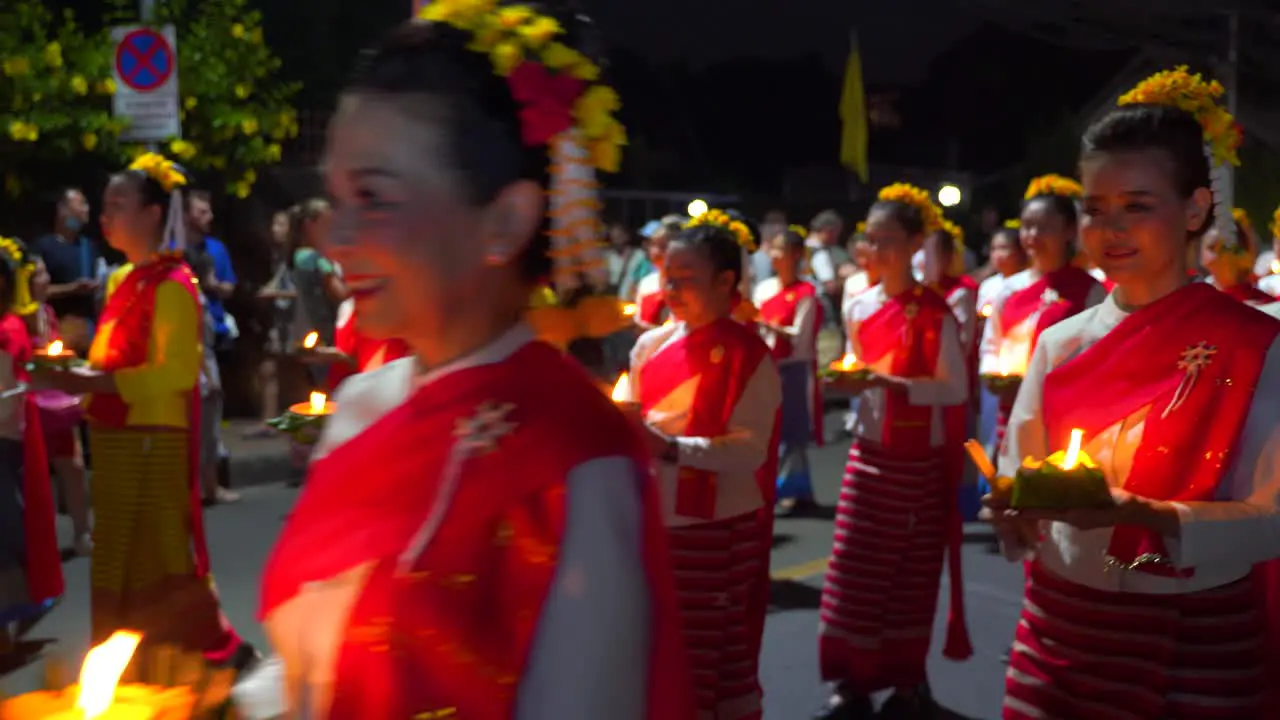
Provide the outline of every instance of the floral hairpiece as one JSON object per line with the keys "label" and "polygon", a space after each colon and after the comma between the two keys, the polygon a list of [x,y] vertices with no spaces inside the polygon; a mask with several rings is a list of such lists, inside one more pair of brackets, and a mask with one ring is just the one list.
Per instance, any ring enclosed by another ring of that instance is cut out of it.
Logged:
{"label": "floral hairpiece", "polygon": [[861,221],[858,221],[855,226],[855,234],[865,234],[867,228],[867,224],[865,220]]}
{"label": "floral hairpiece", "polygon": [[923,189],[907,183],[894,183],[880,190],[878,194],[878,200],[882,202],[898,202],[917,207],[922,217],[925,232],[930,232],[941,228],[943,218],[937,207],[933,202],[929,193]]}
{"label": "floral hairpiece", "polygon": [[1243,130],[1236,120],[1218,101],[1225,93],[1225,88],[1216,80],[1206,81],[1200,73],[1191,74],[1184,64],[1173,69],[1159,72],[1144,80],[1118,99],[1118,105],[1147,104],[1177,107],[1193,115],[1202,127],[1205,141],[1215,162],[1239,166],[1238,150],[1243,143]]}
{"label": "floral hairpiece", "polygon": [[1016,230],[1021,228],[1021,223],[1020,219],[1009,219],[1004,221],[1003,226],[1006,229]]}
{"label": "floral hairpiece", "polygon": [[1253,226],[1246,210],[1242,208],[1233,208],[1232,215],[1234,221],[1240,226],[1246,237],[1251,238],[1254,233]]}
{"label": "floral hairpiece", "polygon": [[1037,197],[1046,196],[1059,196],[1075,200],[1083,197],[1083,188],[1079,182],[1071,178],[1056,174],[1046,174],[1031,180],[1024,194],[1024,200],[1030,200]]}
{"label": "floral hairpiece", "polygon": [[963,274],[964,270],[965,232],[959,225],[944,217],[941,221],[941,229],[948,234],[952,242],[953,248],[951,266],[948,270],[948,274],[954,277]]}
{"label": "floral hairpiece", "polygon": [[12,267],[14,271],[14,284],[11,311],[20,316],[26,316],[32,314],[40,307],[32,298],[30,292],[30,284],[35,268],[34,259],[23,247],[17,239],[0,236],[0,254]]}
{"label": "floral hairpiece", "polygon": [[142,173],[155,181],[168,193],[187,184],[187,179],[184,173],[176,163],[157,153],[147,152],[139,156],[128,166],[128,170]]}
{"label": "floral hairpiece", "polygon": [[803,239],[807,239],[809,234],[808,229],[800,225],[793,224],[788,226],[788,230]]}
{"label": "floral hairpiece", "polygon": [[705,226],[719,227],[731,233],[741,248],[748,252],[754,252],[756,248],[754,236],[748,226],[743,222],[735,219],[726,212],[718,209],[709,209],[709,210],[692,219],[687,223],[686,227]]}
{"label": "floral hairpiece", "polygon": [[616,173],[620,163],[621,147],[627,143],[625,127],[612,116],[620,107],[619,97],[613,88],[599,83],[600,68],[582,53],[555,39],[566,31],[556,19],[539,13],[525,5],[498,6],[497,0],[433,0],[418,12],[418,20],[447,24],[472,35],[470,50],[488,55],[497,74],[506,78],[514,97],[520,105],[523,141],[530,146],[546,145],[557,135],[575,128],[581,135],[595,169]]}

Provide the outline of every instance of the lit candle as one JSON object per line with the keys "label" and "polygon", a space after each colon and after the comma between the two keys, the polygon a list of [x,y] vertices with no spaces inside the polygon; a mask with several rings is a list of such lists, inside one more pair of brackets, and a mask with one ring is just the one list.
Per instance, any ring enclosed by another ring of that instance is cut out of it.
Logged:
{"label": "lit candle", "polygon": [[329,401],[325,393],[317,391],[310,392],[309,401],[302,403],[296,403],[289,408],[290,412],[299,415],[310,417],[318,417],[331,415],[336,408],[336,404]]}
{"label": "lit candle", "polygon": [[1272,274],[1280,274],[1280,259],[1272,260],[1270,267]]}
{"label": "lit candle", "polygon": [[1065,509],[1103,506],[1113,501],[1103,472],[1083,448],[1083,429],[1073,429],[1070,433],[1068,445],[1064,450],[1058,450],[1042,460],[1031,458],[1024,459],[1015,477],[1009,506],[1016,508],[1053,509]]}
{"label": "lit candle", "polygon": [[993,311],[993,307],[991,303],[987,303],[981,306],[980,313],[981,317],[986,318],[991,318]]}
{"label": "lit candle", "polygon": [[77,357],[75,351],[66,348],[62,340],[53,340],[46,348],[38,350],[33,353],[33,361],[35,365],[66,369]]}
{"label": "lit candle", "polygon": [[55,356],[59,355],[62,353],[64,345],[62,341],[59,340],[55,340],[50,343],[46,351],[46,355]]}
{"label": "lit candle", "polygon": [[627,317],[634,317],[638,311],[637,306],[633,303],[625,303],[622,308],[622,314]]}
{"label": "lit candle", "polygon": [[623,404],[632,402],[632,397],[629,379],[629,373],[623,372],[618,378],[613,387],[611,394],[611,399],[616,403]]}
{"label": "lit candle", "polygon": [[319,339],[318,331],[310,331],[305,337],[303,341],[303,348],[309,350],[315,349]]}
{"label": "lit candle", "polygon": [[852,353],[846,353],[840,362],[840,370],[843,372],[851,372],[856,368],[857,364],[856,354]]}

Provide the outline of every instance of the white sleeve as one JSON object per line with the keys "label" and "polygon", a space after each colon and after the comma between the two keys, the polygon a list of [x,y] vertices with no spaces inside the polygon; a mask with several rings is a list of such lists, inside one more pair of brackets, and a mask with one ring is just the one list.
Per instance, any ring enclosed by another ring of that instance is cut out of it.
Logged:
{"label": "white sleeve", "polygon": [[[806,297],[798,300],[793,322],[789,327],[781,328],[792,340],[794,345],[799,348],[809,348],[814,341],[814,335],[816,331],[816,297]],[[801,351],[808,354],[807,350]]]}
{"label": "white sleeve", "polygon": [[718,437],[675,437],[679,453],[678,464],[685,467],[737,475],[751,473],[757,470],[767,457],[781,400],[781,381],[772,359],[766,358],[759,366],[749,381],[731,416],[727,433]]}
{"label": "white sleeve", "polygon": [[959,330],[959,339],[963,350],[967,353],[973,341],[977,323],[977,306],[974,291],[965,289],[955,293],[948,302],[957,321]]}
{"label": "white sleeve", "polygon": [[567,522],[554,583],[540,617],[525,675],[519,683],[516,720],[641,720],[646,717],[650,631],[649,589],[644,565],[641,502],[637,489],[641,479],[639,469],[626,457],[594,459],[572,470],[567,480]]}
{"label": "white sleeve", "polygon": [[993,311],[983,324],[983,332],[979,348],[979,374],[997,374],[1000,370],[999,353],[1004,333],[1004,329],[1000,319],[1004,296],[1003,292],[992,301]]}
{"label": "white sleeve", "polygon": [[1207,565],[1224,559],[1245,563],[1260,563],[1280,556],[1280,401],[1280,338],[1269,349],[1261,375],[1258,380],[1236,455],[1222,481],[1215,501],[1175,503],[1181,522],[1181,538],[1168,544],[1174,564],[1184,568]]}
{"label": "white sleeve", "polygon": [[821,283],[831,282],[835,280],[837,276],[837,268],[835,267],[831,251],[825,248],[822,248],[815,251],[810,259],[810,265],[814,278]]}
{"label": "white sleeve", "polygon": [[961,347],[956,323],[953,317],[944,317],[940,336],[939,353],[933,376],[928,378],[911,378],[907,387],[908,402],[912,405],[921,406],[949,406],[963,403],[967,397],[969,384],[964,353]]}

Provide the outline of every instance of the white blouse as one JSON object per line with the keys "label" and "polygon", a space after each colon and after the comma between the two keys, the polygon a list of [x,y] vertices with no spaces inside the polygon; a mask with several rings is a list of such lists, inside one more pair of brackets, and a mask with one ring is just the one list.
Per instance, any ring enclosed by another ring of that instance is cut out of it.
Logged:
{"label": "white blouse", "polygon": [[[762,507],[764,501],[755,474],[768,457],[774,426],[782,399],[780,378],[773,360],[766,356],[749,380],[731,416],[727,433],[718,437],[684,436],[700,378],[693,375],[651,408],[645,416],[645,422],[675,440],[678,447],[677,464],[663,463],[657,466],[665,517],[667,526],[682,526],[709,521],[680,515],[675,512],[678,468],[682,466],[717,473],[715,519],[725,519],[756,511]],[[638,339],[631,356],[630,386],[633,401],[639,401],[643,379],[643,366],[650,359],[689,334],[684,322],[677,322],[647,331]]]}
{"label": "white blouse", "polygon": [[[1105,560],[1113,529],[1080,530],[1060,522],[1042,523],[1044,539],[1037,548],[1005,548],[1010,559],[1022,558],[1030,549],[1045,567],[1068,580],[1101,590],[1164,594],[1188,593],[1224,585],[1246,576],[1255,564],[1280,555],[1280,401],[1280,338],[1269,348],[1233,462],[1222,478],[1215,501],[1175,503],[1181,519],[1181,538],[1166,541],[1171,559],[1179,568],[1196,568],[1193,577],[1163,577],[1147,573],[1109,569]],[[1048,448],[1042,409],[1042,383],[1047,372],[1099,341],[1127,316],[1111,296],[1101,304],[1049,328],[1042,334],[1012,410],[999,467],[1000,474],[1013,477],[1023,457],[1045,458],[1053,449]],[[1124,487],[1142,436],[1148,408],[1143,407],[1091,440],[1084,448],[1101,468],[1112,487]]]}
{"label": "white blouse", "polygon": [[[908,400],[911,405],[932,407],[930,443],[932,447],[942,447],[944,440],[943,409],[948,406],[961,404],[967,399],[969,385],[964,352],[960,343],[958,328],[953,316],[947,316],[944,320],[941,334],[939,355],[932,378],[911,378],[907,390]],[[877,441],[882,439],[887,401],[887,391],[882,388],[870,388],[861,393],[854,418],[853,429],[855,436]],[[880,284],[855,298],[849,307],[847,333],[853,354],[860,359],[863,354],[858,341],[858,330],[863,321],[875,314],[889,299]],[[875,372],[891,374],[895,352],[890,352],[870,366]]]}
{"label": "white blouse", "polygon": [[[567,524],[553,587],[542,612],[531,653],[518,689],[517,720],[596,720],[605,717],[640,720],[645,716],[649,631],[648,587],[643,562],[641,503],[636,494],[638,468],[626,457],[592,459],[571,471],[567,479]],[[273,611],[266,621],[266,633],[279,656],[235,688],[236,703],[254,720],[283,716],[324,718],[331,701],[336,666],[351,612],[375,562],[373,558],[330,579],[307,584],[299,594]],[[319,458],[354,438],[409,398],[414,390],[426,384],[445,381],[458,370],[504,360],[531,340],[532,332],[522,326],[473,355],[415,378],[415,358],[405,358],[348,379],[336,393],[337,410],[328,422],[313,457]]]}

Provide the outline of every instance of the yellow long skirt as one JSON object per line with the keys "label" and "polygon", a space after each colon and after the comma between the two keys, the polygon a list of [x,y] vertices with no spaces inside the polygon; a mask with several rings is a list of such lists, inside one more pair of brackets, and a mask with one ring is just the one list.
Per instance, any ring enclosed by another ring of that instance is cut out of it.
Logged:
{"label": "yellow long skirt", "polygon": [[91,572],[91,606],[93,643],[99,643],[118,630],[132,630],[142,633],[146,644],[177,646],[190,651],[219,652],[233,640],[230,628],[223,617],[209,578],[197,576],[192,543],[188,432],[176,430],[124,430],[91,426],[90,445],[93,461],[92,496],[95,524]]}

